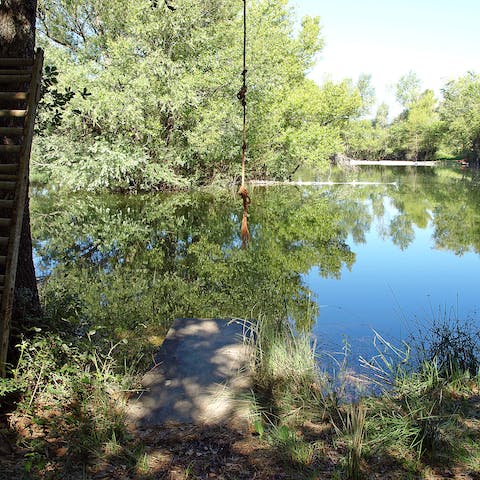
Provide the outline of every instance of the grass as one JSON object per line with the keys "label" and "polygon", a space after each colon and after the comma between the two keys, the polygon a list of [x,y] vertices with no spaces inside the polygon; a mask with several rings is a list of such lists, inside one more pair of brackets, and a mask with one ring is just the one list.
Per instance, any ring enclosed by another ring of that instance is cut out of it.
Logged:
{"label": "grass", "polygon": [[[251,365],[255,411],[252,417],[251,434],[207,429],[193,434],[173,429],[169,438],[156,434],[149,438],[135,436],[125,424],[125,407],[129,392],[135,385],[139,368],[134,361],[128,369],[122,359],[126,346],[123,341],[113,344],[91,332],[77,341],[72,337],[39,332],[36,337],[19,343],[19,362],[12,370],[12,378],[0,381],[0,403],[17,402],[7,419],[10,440],[15,442],[21,456],[10,469],[13,473],[7,478],[73,478],[80,471],[85,479],[97,472],[105,474],[115,465],[117,476],[128,470],[131,479],[163,478],[175,469],[179,478],[202,478],[214,464],[218,474],[233,470],[232,479],[245,469],[261,479],[268,479],[273,466],[286,478],[336,478],[340,479],[383,478],[443,478],[453,471],[473,478],[480,475],[480,374],[473,372],[472,365],[477,365],[478,337],[473,329],[466,330],[457,322],[439,323],[428,333],[429,341],[410,346],[396,347],[377,334],[375,340],[379,355],[363,363],[376,383],[377,395],[362,393],[352,402],[346,398],[344,385],[337,386],[342,377],[331,379],[319,370],[314,343],[309,335],[297,332],[288,321],[262,318],[251,326],[248,340],[252,349]],[[227,454],[212,456],[219,443]],[[4,434],[0,424],[0,441]]]}
{"label": "grass", "polygon": [[341,421],[338,426],[332,419],[332,423],[338,437],[343,439],[347,447],[346,470],[348,477],[354,480],[361,478],[361,467],[362,453],[364,448],[366,432],[366,418],[367,410],[365,406],[361,401],[357,403],[347,404],[344,408],[340,409],[338,417]]}
{"label": "grass", "polygon": [[293,430],[286,425],[281,425],[279,426],[273,426],[270,431],[269,440],[277,449],[282,459],[289,465],[295,465],[301,467],[307,467],[312,464],[316,453],[316,444],[307,442],[298,432]]}
{"label": "grass", "polygon": [[[126,392],[135,386],[136,377],[129,370],[118,366],[114,354],[116,345],[110,345],[104,354],[98,348],[75,345],[54,334],[37,335],[32,340],[23,340],[19,346],[20,356],[17,366],[13,369],[11,378],[2,381],[5,391],[9,392],[10,397],[15,396],[16,406],[8,418],[11,433],[17,436],[16,443],[25,450],[24,460],[17,467],[39,478],[60,461],[67,471],[73,471],[90,462],[96,462],[106,458],[121,457],[131,464],[133,455],[125,449],[129,436],[125,423]],[[0,398],[4,407],[9,398],[5,395]]]}
{"label": "grass", "polygon": [[315,346],[305,334],[297,334],[288,322],[261,320],[256,326],[250,341],[254,348],[252,368],[254,378],[256,401],[263,416],[266,438],[281,451],[291,464],[307,466],[315,470],[316,463],[321,462],[315,452],[319,438],[303,434],[305,423],[325,424],[329,433],[321,439],[332,455],[337,454],[336,471],[339,478],[364,479],[382,463],[404,478],[420,476],[435,478],[433,472],[448,468],[459,468],[474,475],[480,475],[478,456],[480,449],[480,422],[472,409],[472,404],[479,405],[479,335],[473,328],[455,320],[434,323],[426,335],[429,339],[412,346],[396,347],[377,334],[374,341],[379,354],[362,364],[369,369],[369,376],[374,379],[379,395],[363,394],[358,402],[350,402],[340,393],[345,390],[319,371],[316,363]]}
{"label": "grass", "polygon": [[256,389],[256,404],[263,404],[267,407],[261,413],[267,417],[269,422],[278,423],[279,419],[283,423],[293,423],[297,422],[321,405],[322,390],[320,382],[321,378],[314,352],[314,347],[311,340],[307,334],[296,335],[288,321],[280,320],[273,322],[260,318],[257,322],[251,325],[251,334],[247,340],[251,347],[252,353],[251,369],[253,373]]}

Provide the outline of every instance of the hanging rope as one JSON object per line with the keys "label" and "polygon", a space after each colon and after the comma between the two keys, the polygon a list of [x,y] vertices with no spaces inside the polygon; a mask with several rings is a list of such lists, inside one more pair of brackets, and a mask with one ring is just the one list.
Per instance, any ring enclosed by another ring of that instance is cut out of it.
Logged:
{"label": "hanging rope", "polygon": [[241,102],[243,109],[242,161],[241,184],[238,193],[242,197],[243,205],[243,215],[241,229],[242,248],[246,248],[248,242],[250,237],[248,226],[248,207],[250,203],[250,198],[245,183],[245,166],[247,145],[246,132],[246,109],[247,105],[246,96],[247,91],[246,78],[247,71],[246,66],[247,27],[247,9],[246,0],[243,0],[243,72],[242,70],[243,83],[241,88],[237,95],[237,97]]}

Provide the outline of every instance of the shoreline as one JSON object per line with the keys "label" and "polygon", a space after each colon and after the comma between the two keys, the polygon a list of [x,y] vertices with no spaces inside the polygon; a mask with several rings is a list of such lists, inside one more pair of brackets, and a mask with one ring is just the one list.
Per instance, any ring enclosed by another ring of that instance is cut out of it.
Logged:
{"label": "shoreline", "polygon": [[419,161],[397,160],[381,160],[377,161],[367,160],[353,160],[349,160],[349,165],[359,166],[366,165],[396,166],[426,166],[430,167],[439,165],[442,162],[438,161]]}
{"label": "shoreline", "polygon": [[344,182],[324,181],[292,181],[284,180],[286,181],[266,180],[253,180],[248,182],[250,185],[257,186],[278,186],[282,185],[289,186],[321,186],[342,185],[363,186],[367,186],[371,185],[375,186],[380,185],[389,185],[397,187],[397,182],[379,182],[357,181]]}

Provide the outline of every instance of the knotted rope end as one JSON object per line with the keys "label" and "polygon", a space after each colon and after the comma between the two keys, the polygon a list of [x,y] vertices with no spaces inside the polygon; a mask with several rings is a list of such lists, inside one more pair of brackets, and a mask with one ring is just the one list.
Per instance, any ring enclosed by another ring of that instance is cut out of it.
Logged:
{"label": "knotted rope end", "polygon": [[242,197],[243,205],[243,215],[242,219],[241,230],[242,248],[246,248],[247,244],[250,239],[250,235],[248,225],[248,207],[250,203],[250,199],[247,188],[242,184],[239,189],[238,194]]}

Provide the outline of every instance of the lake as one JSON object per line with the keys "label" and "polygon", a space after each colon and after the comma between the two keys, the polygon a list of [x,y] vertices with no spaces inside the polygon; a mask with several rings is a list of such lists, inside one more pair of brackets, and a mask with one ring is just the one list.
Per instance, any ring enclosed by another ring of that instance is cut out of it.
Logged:
{"label": "lake", "polygon": [[[343,172],[334,171],[319,178],[332,181],[333,185],[257,187],[251,189],[250,230],[252,237],[248,250],[240,249],[241,200],[231,191],[141,195],[135,196],[43,193],[32,196],[31,211],[36,267],[49,316],[57,316],[61,325],[82,335],[102,335],[106,338],[127,339],[135,350],[158,345],[175,317],[289,318],[298,329],[313,333],[322,362],[328,364],[330,356],[322,354],[338,352],[348,343],[352,368],[358,368],[358,355],[373,356],[373,330],[398,345],[438,318],[455,317],[470,323],[479,322],[478,275],[480,264],[480,185],[478,173],[451,168],[416,168],[386,167]],[[372,185],[335,184],[335,182],[376,182]]]}

